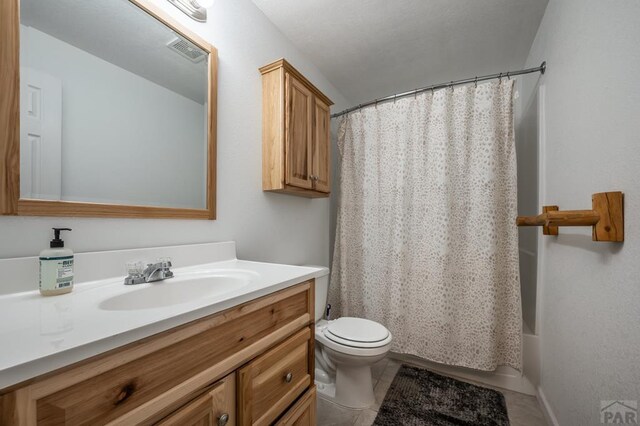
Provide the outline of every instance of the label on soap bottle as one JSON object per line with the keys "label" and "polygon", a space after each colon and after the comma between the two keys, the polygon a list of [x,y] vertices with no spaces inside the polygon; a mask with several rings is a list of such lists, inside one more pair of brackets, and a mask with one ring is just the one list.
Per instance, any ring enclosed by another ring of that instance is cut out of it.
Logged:
{"label": "label on soap bottle", "polygon": [[73,269],[73,265],[74,261],[73,256],[64,256],[66,257],[52,258],[40,257],[40,280],[39,285],[41,290],[54,290],[67,288],[73,285],[73,280],[74,276]]}

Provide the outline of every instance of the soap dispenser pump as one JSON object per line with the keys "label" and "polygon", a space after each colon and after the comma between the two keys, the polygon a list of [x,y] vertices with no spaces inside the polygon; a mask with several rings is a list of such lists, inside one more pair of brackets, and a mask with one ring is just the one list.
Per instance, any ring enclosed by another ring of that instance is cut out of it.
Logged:
{"label": "soap dispenser pump", "polygon": [[68,248],[64,248],[64,242],[60,237],[60,231],[71,231],[71,228],[53,228],[54,232],[54,239],[50,241],[50,248],[42,251],[39,256],[40,270],[40,278],[39,285],[40,293],[45,296],[49,296],[63,294],[71,292],[73,287],[74,269],[74,255],[72,250]]}

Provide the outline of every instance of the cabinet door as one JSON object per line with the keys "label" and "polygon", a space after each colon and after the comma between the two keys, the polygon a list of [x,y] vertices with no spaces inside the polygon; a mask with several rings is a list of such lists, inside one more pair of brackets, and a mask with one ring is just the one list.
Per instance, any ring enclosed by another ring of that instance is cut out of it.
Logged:
{"label": "cabinet door", "polygon": [[312,142],[313,96],[308,89],[291,75],[286,73],[286,105],[285,132],[286,184],[302,188],[312,189],[313,184],[311,179],[312,159]]}
{"label": "cabinet door", "polygon": [[328,106],[318,98],[314,98],[314,127],[312,180],[314,184],[314,189],[321,192],[330,193],[330,110]]}
{"label": "cabinet door", "polygon": [[311,368],[313,338],[310,327],[306,327],[294,335],[240,369],[238,373],[238,386],[239,424],[243,426],[263,426],[270,425],[312,385]]}
{"label": "cabinet door", "polygon": [[157,424],[163,426],[236,426],[235,388],[235,374],[234,372],[217,383],[203,394],[185,405],[166,418]]}
{"label": "cabinet door", "polygon": [[316,390],[314,386],[301,397],[276,424],[276,426],[316,426]]}

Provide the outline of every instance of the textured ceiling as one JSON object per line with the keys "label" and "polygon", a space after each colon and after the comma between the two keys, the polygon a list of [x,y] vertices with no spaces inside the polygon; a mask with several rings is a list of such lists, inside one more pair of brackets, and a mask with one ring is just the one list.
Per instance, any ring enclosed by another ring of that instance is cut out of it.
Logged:
{"label": "textured ceiling", "polygon": [[323,0],[252,0],[294,44],[308,56],[331,82],[354,104],[423,86],[469,77],[519,69],[523,66],[547,4],[546,0]]}
{"label": "textured ceiling", "polygon": [[79,1],[75,0],[21,0],[21,23],[33,27],[58,39],[202,104],[206,99],[207,75],[206,60],[195,64],[165,46],[176,38],[176,34],[171,30],[126,0]]}

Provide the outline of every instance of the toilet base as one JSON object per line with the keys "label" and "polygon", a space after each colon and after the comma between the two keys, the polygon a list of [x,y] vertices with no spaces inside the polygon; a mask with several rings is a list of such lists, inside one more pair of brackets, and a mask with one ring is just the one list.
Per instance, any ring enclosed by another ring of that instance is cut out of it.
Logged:
{"label": "toilet base", "polygon": [[350,408],[359,409],[367,408],[375,404],[375,400],[370,365],[360,366],[340,365],[337,370],[336,375],[336,391],[335,400],[340,404]]}
{"label": "toilet base", "polygon": [[352,409],[367,409],[376,403],[370,365],[385,356],[378,356],[365,360],[349,356],[324,348],[336,362],[335,370],[325,371],[321,366],[326,363],[328,354],[316,347],[316,384],[317,390],[325,399],[342,406]]}
{"label": "toilet base", "polygon": [[316,326],[315,336],[316,340],[315,350],[316,360],[316,383],[318,392],[326,399],[344,407],[359,410],[365,409],[375,405],[376,401],[373,388],[373,382],[371,372],[371,366],[385,357],[391,347],[391,334],[381,346],[368,347],[352,346],[340,344],[327,338],[323,333],[327,326],[327,321],[320,321]]}
{"label": "toilet base", "polygon": [[316,389],[319,395],[325,399],[337,404],[337,402],[335,399],[335,383],[324,383],[316,382]]}
{"label": "toilet base", "polygon": [[321,397],[341,406],[352,409],[365,409],[375,405],[375,398],[371,376],[371,372],[369,367],[365,367],[359,371],[350,371],[339,374],[340,368],[336,375],[335,381],[316,381],[316,388]]}

